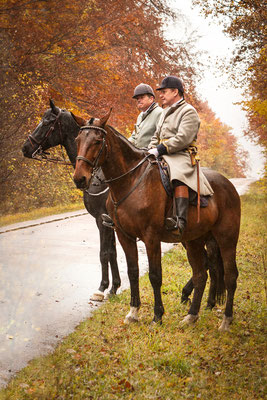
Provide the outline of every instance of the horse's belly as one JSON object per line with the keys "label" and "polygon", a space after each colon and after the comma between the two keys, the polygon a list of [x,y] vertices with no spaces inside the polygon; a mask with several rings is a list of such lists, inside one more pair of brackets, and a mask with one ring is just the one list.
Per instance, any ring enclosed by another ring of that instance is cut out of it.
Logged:
{"label": "horse's belly", "polygon": [[[193,206],[190,206],[188,212],[188,219],[186,228],[183,236],[181,241],[190,241],[198,238],[204,235],[211,230],[211,228],[216,224],[219,215],[217,206],[214,199],[210,199],[208,207],[204,208],[200,208],[200,223],[197,222],[197,207]],[[162,238],[162,242],[176,242],[175,237],[177,237],[177,243],[178,241],[178,235],[175,234],[175,231],[169,232],[170,231],[165,231]]]}

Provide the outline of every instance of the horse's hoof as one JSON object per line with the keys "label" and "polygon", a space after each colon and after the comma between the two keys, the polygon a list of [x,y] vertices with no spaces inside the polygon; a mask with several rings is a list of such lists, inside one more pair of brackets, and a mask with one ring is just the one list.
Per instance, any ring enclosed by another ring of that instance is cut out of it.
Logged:
{"label": "horse's hoof", "polygon": [[215,304],[207,303],[206,308],[204,309],[209,310],[210,310],[210,311],[214,308]]}
{"label": "horse's hoof", "polygon": [[124,320],[124,324],[128,324],[128,325],[132,323],[138,323],[139,321],[139,320],[132,317],[128,317],[126,316]]}
{"label": "horse's hoof", "polygon": [[90,300],[95,301],[102,302],[104,299],[104,292],[98,291],[94,293],[90,298]]}
{"label": "horse's hoof", "polygon": [[181,299],[181,304],[187,305],[191,305],[191,300],[190,298],[186,296],[182,296]]}
{"label": "horse's hoof", "polygon": [[130,310],[130,311],[125,318],[124,321],[125,324],[135,323],[139,321],[138,316],[138,308],[136,307],[132,307],[131,305]]}
{"label": "horse's hoof", "polygon": [[186,325],[190,325],[194,324],[197,321],[198,317],[198,313],[197,315],[189,314],[181,321],[181,325],[183,326]]}
{"label": "horse's hoof", "polygon": [[154,318],[151,323],[151,326],[157,326],[162,325],[162,319],[159,319],[155,320],[155,318]]}
{"label": "horse's hoof", "polygon": [[224,331],[229,331],[230,324],[232,323],[233,319],[233,317],[228,317],[224,316],[223,319],[223,320],[219,328],[219,331],[226,332]]}

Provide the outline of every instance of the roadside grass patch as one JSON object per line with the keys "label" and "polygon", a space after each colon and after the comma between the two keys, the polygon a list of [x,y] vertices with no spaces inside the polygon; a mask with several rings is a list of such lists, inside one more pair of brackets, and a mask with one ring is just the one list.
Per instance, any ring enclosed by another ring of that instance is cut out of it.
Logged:
{"label": "roadside grass patch", "polygon": [[0,399],[48,399],[82,399],[105,400],[127,399],[144,400],[148,399],[175,400],[179,399],[244,400],[266,399],[266,304],[264,255],[265,251],[265,213],[264,197],[256,194],[258,187],[254,185],[253,193],[242,197],[242,223],[237,258],[239,275],[234,308],[234,320],[229,332],[223,333],[217,331],[223,316],[224,306],[217,306],[211,311],[205,309],[208,290],[208,284],[205,291],[199,319],[194,326],[185,327],[179,324],[188,311],[188,305],[180,304],[181,290],[191,275],[185,252],[181,245],[176,246],[163,257],[163,284],[162,288],[165,311],[162,325],[151,325],[153,314],[153,296],[151,287],[147,274],[140,279],[140,287],[142,306],[139,313],[140,323],[125,326],[123,320],[129,310],[130,294],[128,290],[110,299],[94,312],[93,316],[81,323],[71,335],[58,345],[54,353],[34,360],[11,380],[7,388],[0,392]]}
{"label": "roadside grass patch", "polygon": [[24,213],[18,213],[11,215],[0,215],[0,226],[4,226],[8,225],[29,220],[33,220],[47,216],[64,213],[67,212],[76,211],[81,209],[85,209],[84,205],[82,200],[76,203],[64,204],[53,207],[44,207],[37,209]]}

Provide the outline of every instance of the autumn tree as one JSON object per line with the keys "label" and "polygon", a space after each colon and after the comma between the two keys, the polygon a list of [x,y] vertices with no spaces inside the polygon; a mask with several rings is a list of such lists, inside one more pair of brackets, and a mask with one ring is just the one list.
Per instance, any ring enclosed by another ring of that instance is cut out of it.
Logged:
{"label": "autumn tree", "polygon": [[198,136],[198,145],[201,164],[204,167],[208,167],[213,169],[219,171],[229,178],[234,177],[244,177],[247,166],[246,162],[247,158],[247,152],[238,146],[237,139],[231,131],[230,127],[220,121],[215,115],[206,102],[199,102],[198,105],[199,114],[201,122],[200,129]]}
{"label": "autumn tree", "polygon": [[236,45],[230,65],[224,65],[224,67],[232,78],[232,83],[244,88],[244,95],[245,99],[242,104],[248,115],[249,127],[245,132],[250,138],[267,147],[266,127],[267,113],[266,90],[266,76],[267,72],[266,53],[266,49],[267,37],[266,33],[267,7],[265,2],[260,0],[193,0],[193,5],[199,6],[205,16],[210,16],[220,22],[223,26],[225,33],[234,40]]}
{"label": "autumn tree", "polygon": [[[173,72],[183,77],[188,89],[196,76],[192,53],[181,44],[170,43],[164,38],[162,24],[174,16],[164,0],[108,0],[80,0],[76,2],[68,0],[59,9],[57,0],[3,0],[0,9],[1,24],[0,28],[1,40],[1,89],[0,98],[2,126],[0,136],[0,167],[2,183],[1,199],[2,203],[8,193],[10,198],[18,191],[27,195],[29,190],[36,191],[36,187],[26,185],[30,163],[22,158],[21,147],[24,140],[37,123],[50,96],[54,98],[58,104],[87,116],[104,112],[112,105],[114,110],[112,123],[125,132],[130,129],[136,116],[136,111],[131,97],[134,86],[143,81],[155,85],[162,75]],[[39,174],[38,183],[40,187],[47,178],[44,168],[36,165],[30,177],[36,177],[36,170]]]}
{"label": "autumn tree", "polygon": [[[76,199],[77,195],[66,168],[45,166],[23,159],[21,152],[22,143],[34,128],[48,103],[49,96],[53,98],[59,106],[66,108],[85,117],[104,114],[112,105],[113,109],[111,123],[123,133],[127,135],[132,129],[136,116],[135,104],[131,97],[135,86],[144,81],[155,87],[165,74],[178,74],[184,81],[188,99],[194,103],[197,97],[195,87],[198,74],[198,59],[192,44],[167,40],[164,34],[164,29],[168,22],[175,18],[179,20],[179,15],[174,15],[165,0],[67,0],[61,3],[55,0],[2,0],[0,8],[1,62],[1,83],[0,99],[2,125],[0,133],[0,168],[2,188],[0,195],[3,212],[12,212],[44,204],[51,205],[64,199]],[[20,200],[26,198],[26,204]]]}

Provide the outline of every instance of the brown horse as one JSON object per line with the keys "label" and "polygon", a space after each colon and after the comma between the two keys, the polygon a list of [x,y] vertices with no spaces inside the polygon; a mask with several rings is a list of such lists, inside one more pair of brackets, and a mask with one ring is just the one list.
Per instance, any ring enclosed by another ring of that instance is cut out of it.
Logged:
{"label": "brown horse", "polygon": [[[78,188],[84,189],[88,186],[96,168],[100,165],[111,190],[107,201],[107,209],[115,224],[118,237],[126,256],[131,293],[130,311],[124,322],[133,322],[138,320],[138,310],[140,306],[138,258],[136,239],[140,239],[145,243],[149,265],[149,277],[154,293],[154,322],[161,322],[164,311],[161,295],[162,276],[161,257],[161,242],[178,243],[178,239],[175,231],[167,231],[164,225],[165,219],[171,209],[172,201],[167,195],[161,181],[158,166],[153,162],[154,156],[137,149],[125,138],[114,129],[106,124],[110,113],[103,118],[94,120],[92,124],[82,128],[77,138],[78,154],[74,176],[74,180]],[[240,198],[231,182],[217,172],[209,170],[203,170],[213,189],[214,194],[209,201],[208,207],[200,209],[200,222],[197,222],[197,207],[189,206],[188,217],[188,223],[182,239],[186,246],[187,256],[193,271],[194,296],[188,314],[183,320],[183,323],[192,323],[197,320],[201,302],[207,279],[204,258],[205,251],[204,244],[209,235],[216,239],[222,256],[224,272],[224,279],[227,295],[225,314],[219,330],[228,330],[233,318],[233,302],[238,274],[236,263],[236,248],[239,234],[240,220]]]}

